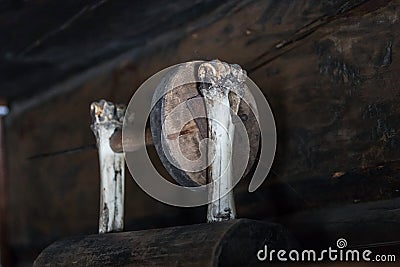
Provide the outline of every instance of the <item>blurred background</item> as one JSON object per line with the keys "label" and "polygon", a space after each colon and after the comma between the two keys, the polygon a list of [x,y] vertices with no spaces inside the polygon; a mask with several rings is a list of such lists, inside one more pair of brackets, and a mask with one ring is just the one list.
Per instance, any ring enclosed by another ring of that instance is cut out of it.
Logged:
{"label": "blurred background", "polygon": [[[267,220],[284,224],[305,247],[321,247],[334,244],[338,237],[345,237],[351,245],[380,247],[399,251],[400,231],[400,61],[400,2],[395,0],[310,0],[292,1],[270,0],[197,1],[65,0],[0,0],[0,104],[10,110],[2,114],[0,173],[0,246],[2,266],[30,266],[41,250],[56,240],[67,236],[97,233],[99,210],[99,168],[97,150],[84,147],[96,142],[90,127],[89,103],[102,99],[126,105],[137,88],[150,76],[168,66],[192,60],[220,60],[241,65],[263,91],[274,113],[278,135],[278,146],[273,169],[261,188],[254,193],[246,192],[250,177],[246,177],[235,189],[238,217]],[[141,190],[126,172],[125,229],[129,231],[205,222],[206,208],[179,208],[166,205],[154,200]],[[80,151],[30,159],[32,156],[84,146]]]}

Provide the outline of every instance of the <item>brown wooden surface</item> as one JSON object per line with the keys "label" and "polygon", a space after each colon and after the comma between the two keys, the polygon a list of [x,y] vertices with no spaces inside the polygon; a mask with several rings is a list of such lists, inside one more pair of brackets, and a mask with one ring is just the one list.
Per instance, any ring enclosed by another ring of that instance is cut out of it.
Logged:
{"label": "brown wooden surface", "polygon": [[74,237],[55,242],[44,250],[35,261],[34,266],[197,266],[201,267],[212,266],[241,266],[257,264],[256,254],[265,244],[272,248],[282,248],[291,249],[296,247],[297,243],[285,229],[278,225],[262,222],[242,219],[219,223],[203,224],[141,231]]}
{"label": "brown wooden surface", "polygon": [[[398,208],[400,204],[400,197],[392,200],[387,200],[349,205],[345,205],[338,207],[310,210],[296,213],[278,218],[273,221],[280,223],[289,229],[300,240],[303,247],[314,248],[328,247],[335,244],[336,240],[340,238],[345,238],[348,242],[348,247],[368,247],[377,248],[381,247],[386,253],[393,252],[400,256],[399,250],[400,246],[400,228],[399,230],[400,214]],[[310,235],[309,227],[313,229],[313,235]],[[317,236],[324,236],[323,241]]]}
{"label": "brown wooden surface", "polygon": [[[197,98],[202,99],[199,90],[199,84],[188,84],[173,89],[160,99],[153,109],[151,115],[151,128],[154,142],[159,156],[164,166],[177,182],[186,186],[192,186],[205,185],[207,182],[207,173],[206,169],[195,172],[185,172],[180,170],[171,164],[166,156],[164,148],[168,150],[181,151],[182,155],[190,160],[195,160],[201,157],[199,148],[199,144],[202,139],[208,138],[206,114],[205,105],[199,101],[195,103],[201,103],[196,105],[192,102],[186,100]],[[248,174],[254,165],[259,149],[260,137],[257,119],[247,103],[241,101],[237,115],[241,118],[247,132],[250,146],[249,153],[249,157],[244,175]],[[175,124],[173,129],[166,129],[167,133],[172,133],[165,139],[163,144],[161,138],[163,123],[175,108],[179,105],[185,102],[189,112],[194,115],[204,115],[203,118],[197,118],[184,125],[179,125],[179,122],[183,121],[186,115],[175,112],[174,114]],[[240,153],[240,151],[235,151],[235,147],[240,140],[235,139],[233,146],[233,153]],[[169,142],[170,139],[175,139],[179,137],[178,142]]]}

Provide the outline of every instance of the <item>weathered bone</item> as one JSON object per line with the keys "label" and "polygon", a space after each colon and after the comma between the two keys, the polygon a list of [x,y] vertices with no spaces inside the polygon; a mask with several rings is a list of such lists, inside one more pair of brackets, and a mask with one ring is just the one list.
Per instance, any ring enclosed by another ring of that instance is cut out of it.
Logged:
{"label": "weathered bone", "polygon": [[[233,112],[237,113],[240,101],[240,98],[243,94],[243,84],[246,79],[246,72],[237,65],[230,65],[218,60],[214,60],[209,62],[201,64],[198,70],[198,75],[202,82],[209,85],[202,89],[202,93],[205,98],[209,129],[208,128],[209,137],[214,144],[214,158],[208,173],[209,183],[212,183],[209,195],[210,199],[216,200],[209,204],[207,218],[208,222],[223,221],[235,218],[236,214],[233,195],[232,191],[228,192],[232,185],[232,168],[231,164],[234,129],[234,124],[232,123],[231,108]],[[229,94],[233,92],[236,94]]]}
{"label": "weathered bone", "polygon": [[123,153],[115,153],[110,146],[110,138],[117,129],[122,127],[123,118],[125,110],[124,106],[111,103],[104,100],[91,103],[91,113],[93,121],[91,128],[96,137],[99,156],[100,168],[100,186],[101,190],[100,195],[100,206],[99,229],[99,233],[115,232],[123,230],[124,200],[124,178],[125,170]]}

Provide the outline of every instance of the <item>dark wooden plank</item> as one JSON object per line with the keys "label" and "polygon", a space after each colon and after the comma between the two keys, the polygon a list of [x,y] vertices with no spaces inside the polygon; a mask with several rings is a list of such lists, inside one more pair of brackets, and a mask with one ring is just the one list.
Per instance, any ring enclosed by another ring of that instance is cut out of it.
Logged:
{"label": "dark wooden plank", "polygon": [[[1,13],[0,22],[0,32],[2,37],[0,41],[0,88],[0,95],[13,100],[19,97],[25,98],[44,91],[60,81],[77,74],[96,65],[119,55],[135,47],[142,47],[151,42],[165,33],[169,34],[184,23],[201,18],[202,24],[220,18],[222,14],[216,14],[213,18],[204,20],[202,15],[211,14],[220,7],[228,10],[239,1],[228,3],[222,1],[199,1],[195,3],[184,1],[175,2],[153,1],[107,1],[89,0],[87,1],[62,1],[55,3],[51,1],[19,1],[18,5],[5,5]],[[174,33],[173,38],[184,35],[183,31]],[[25,85],[20,84],[23,76]]]}
{"label": "dark wooden plank", "polygon": [[55,242],[44,250],[35,261],[34,266],[199,266],[203,267],[210,266],[241,266],[257,263],[256,254],[265,244],[272,248],[295,248],[298,244],[285,229],[279,225],[249,220],[241,219],[221,223],[203,224],[130,232],[74,237]]}
{"label": "dark wooden plank", "polygon": [[283,224],[294,234],[304,247],[324,248],[335,244],[336,240],[340,238],[345,238],[348,242],[349,247],[365,247],[369,246],[378,248],[387,246],[393,249],[398,249],[400,245],[400,231],[398,226],[400,219],[399,207],[400,205],[400,197],[396,199],[340,206],[334,208],[310,210],[296,213],[286,216],[278,217],[273,221]]}
{"label": "dark wooden plank", "polygon": [[351,169],[345,172],[336,172],[321,176],[308,177],[307,179],[291,182],[287,182],[282,177],[272,174],[269,181],[263,184],[259,191],[252,193],[247,192],[247,178],[235,190],[235,198],[239,216],[243,217],[260,218],[269,219],[273,217],[279,217],[298,212],[307,210],[328,208],[352,205],[358,205],[365,202],[372,202],[382,200],[396,199],[400,197],[400,161],[392,161],[383,163],[368,167]]}

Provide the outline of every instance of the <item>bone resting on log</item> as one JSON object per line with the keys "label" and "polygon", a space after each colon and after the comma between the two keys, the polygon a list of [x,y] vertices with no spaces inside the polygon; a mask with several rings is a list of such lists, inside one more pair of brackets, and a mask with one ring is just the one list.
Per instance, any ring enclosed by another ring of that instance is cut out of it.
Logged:
{"label": "bone resting on log", "polygon": [[[237,114],[240,101],[240,97],[244,91],[242,88],[246,79],[246,72],[240,68],[240,66],[235,64],[231,65],[218,60],[214,60],[200,65],[198,71],[199,78],[207,85],[201,90],[204,97],[208,120],[208,135],[215,145],[215,155],[208,172],[209,183],[212,183],[210,195],[210,199],[217,199],[209,204],[207,218],[208,222],[222,221],[235,218],[236,213],[233,195],[232,186],[232,152],[234,133],[234,126],[231,115],[231,107],[233,112]],[[230,100],[230,91],[236,93],[232,95]]]}
{"label": "bone resting on log", "polygon": [[239,219],[213,224],[203,224],[182,226],[167,228],[118,233],[112,233],[105,235],[94,235],[73,237],[58,241],[43,250],[34,263],[34,266],[189,266],[251,266],[260,263],[257,259],[257,252],[266,245],[272,249],[291,249],[297,247],[297,243],[283,227],[275,224],[244,219]]}
{"label": "bone resting on log", "polygon": [[121,153],[115,153],[110,146],[110,139],[116,130],[121,128],[125,110],[124,106],[111,103],[103,100],[91,104],[91,113],[93,121],[91,128],[95,135],[99,154],[100,172],[100,186],[101,190],[100,195],[99,233],[123,231],[124,183],[124,176],[125,170],[124,155]]}

